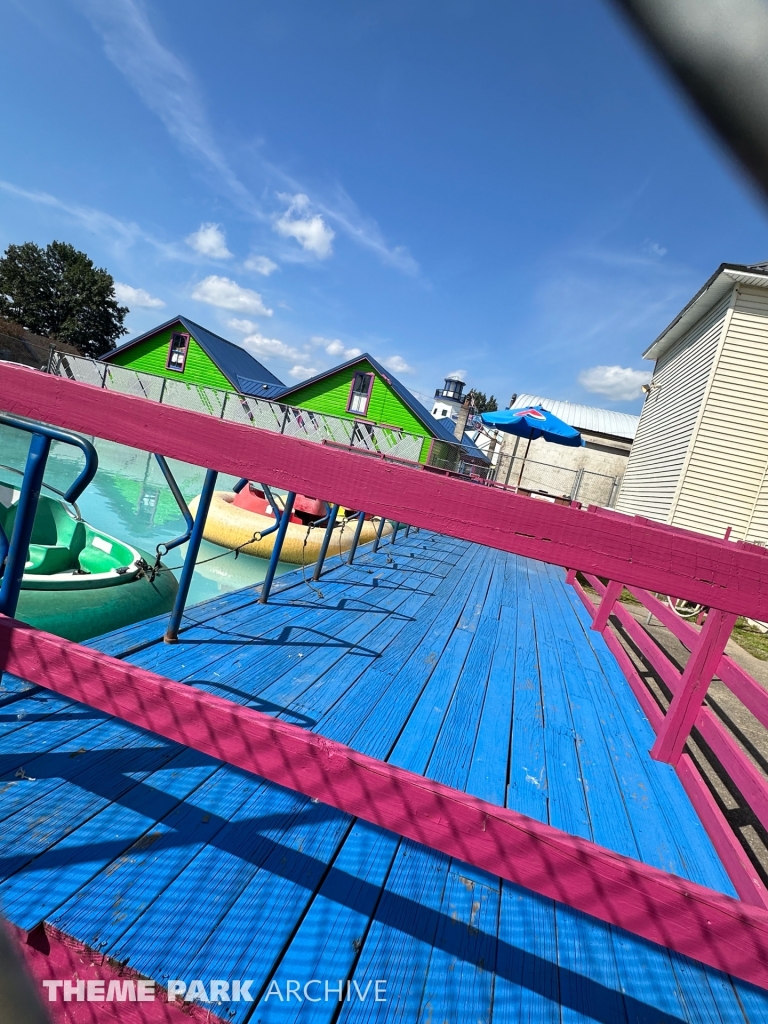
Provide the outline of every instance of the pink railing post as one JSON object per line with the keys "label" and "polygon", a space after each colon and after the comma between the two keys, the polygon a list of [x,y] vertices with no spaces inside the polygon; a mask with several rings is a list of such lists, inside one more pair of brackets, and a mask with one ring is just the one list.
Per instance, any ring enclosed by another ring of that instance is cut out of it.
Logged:
{"label": "pink railing post", "polygon": [[590,628],[595,631],[602,633],[608,624],[608,620],[615,604],[621,594],[623,587],[623,583],[611,580],[607,586]]}
{"label": "pink railing post", "polygon": [[701,632],[700,638],[687,663],[677,691],[670,705],[651,751],[651,756],[656,760],[677,765],[688,737],[701,708],[711,681],[723,654],[737,616],[713,608],[709,613]]}

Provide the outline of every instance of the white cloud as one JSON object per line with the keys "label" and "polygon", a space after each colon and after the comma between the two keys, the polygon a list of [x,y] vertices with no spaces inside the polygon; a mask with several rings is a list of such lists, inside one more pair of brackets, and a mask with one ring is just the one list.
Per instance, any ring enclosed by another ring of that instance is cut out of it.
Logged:
{"label": "white cloud", "polygon": [[357,357],[362,354],[362,350],[356,347],[347,347],[340,339],[328,339],[321,336],[314,336],[310,339],[312,344],[322,346],[329,355],[336,357],[340,356],[345,360]]}
{"label": "white cloud", "polygon": [[225,235],[219,224],[210,222],[202,223],[199,229],[188,236],[185,240],[190,247],[201,255],[216,259],[227,259],[232,257],[232,253],[227,248]]}
{"label": "white cloud", "polygon": [[[75,0],[101,37],[107,57],[125,78],[144,103],[163,123],[168,133],[183,152],[190,153],[210,172],[220,188],[253,217],[264,222],[268,219],[261,205],[234,172],[215,139],[198,82],[187,66],[158,39],[142,3],[132,0]],[[305,250],[323,258],[330,254],[334,232],[326,222],[330,220],[359,245],[372,251],[382,262],[410,275],[418,275],[418,265],[405,247],[388,245],[375,221],[361,213],[354,201],[339,187],[331,203],[315,202],[318,213],[308,217],[291,218],[288,212],[281,217],[288,237],[295,237]],[[266,178],[280,182],[282,188],[306,199],[304,187],[278,167],[262,160],[261,169]]]}
{"label": "white cloud", "polygon": [[244,267],[264,276],[270,276],[275,270],[279,269],[278,264],[267,257],[262,255],[251,255],[245,262]]}
{"label": "white cloud", "polygon": [[197,285],[192,294],[192,298],[221,308],[239,312],[267,316],[271,316],[273,311],[265,307],[261,295],[257,292],[239,285],[228,278],[212,275],[206,278]]}
{"label": "white cloud", "polygon": [[160,308],[165,306],[165,302],[160,299],[149,294],[145,289],[133,287],[123,283],[115,282],[114,287],[115,295],[118,301],[122,303],[126,303],[129,307],[156,308]]}
{"label": "white cloud", "polygon": [[641,385],[648,382],[651,378],[650,371],[637,370],[614,365],[612,366],[597,366],[581,371],[578,378],[580,384],[588,391],[606,396],[615,401],[629,401],[639,398]]}
{"label": "white cloud", "polygon": [[240,344],[255,355],[284,359],[288,361],[294,361],[302,358],[306,354],[278,339],[266,337],[257,331],[244,338]]}
{"label": "white cloud", "polygon": [[257,332],[257,324],[247,319],[232,318],[226,321],[226,326],[235,331],[245,334],[253,333]]}
{"label": "white cloud", "polygon": [[125,77],[149,109],[158,116],[171,136],[185,152],[190,152],[214,174],[223,188],[242,205],[258,215],[260,211],[250,193],[235,175],[214,139],[197,82],[185,65],[158,40],[142,6],[132,0],[77,0],[102,38],[106,55]]}
{"label": "white cloud", "polygon": [[404,373],[409,374],[415,372],[414,368],[409,365],[400,355],[395,355],[381,360],[383,365],[395,373]]}
{"label": "white cloud", "polygon": [[307,367],[300,365],[294,365],[289,371],[289,375],[295,379],[302,380],[313,376],[317,374],[318,370],[312,367]]}
{"label": "white cloud", "polygon": [[309,197],[302,193],[291,196],[282,192],[278,197],[287,203],[287,209],[274,223],[274,229],[282,236],[295,238],[305,251],[312,253],[320,259],[325,259],[332,254],[332,243],[335,233],[325,222],[320,215],[312,212]]}
{"label": "white cloud", "polygon": [[466,370],[462,369],[458,369],[453,371],[446,375],[445,379],[452,378],[457,378],[462,381],[466,381]]}

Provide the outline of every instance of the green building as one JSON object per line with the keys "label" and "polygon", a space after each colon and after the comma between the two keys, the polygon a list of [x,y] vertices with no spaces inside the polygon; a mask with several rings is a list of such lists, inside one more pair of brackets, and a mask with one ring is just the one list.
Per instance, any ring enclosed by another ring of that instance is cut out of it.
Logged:
{"label": "green building", "polygon": [[179,379],[188,384],[199,385],[272,399],[284,389],[282,382],[243,348],[213,333],[181,315],[103,355],[102,361],[170,379]]}
{"label": "green building", "polygon": [[[445,468],[454,468],[457,450],[452,421],[436,419],[393,374],[366,352],[297,385],[284,388],[275,398],[281,403],[302,409],[358,421],[363,429],[366,424],[393,428],[424,438],[419,460],[438,466],[445,462]],[[465,435],[462,441],[464,457],[470,461],[486,465],[488,460],[472,441]]]}

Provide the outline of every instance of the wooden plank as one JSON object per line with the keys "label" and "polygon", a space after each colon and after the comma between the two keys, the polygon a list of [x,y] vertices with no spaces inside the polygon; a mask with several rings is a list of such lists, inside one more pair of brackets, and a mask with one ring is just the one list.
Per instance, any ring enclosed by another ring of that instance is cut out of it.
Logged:
{"label": "wooden plank", "polygon": [[279,487],[322,495],[350,507],[363,507],[396,520],[572,568],[590,572],[658,592],[672,593],[730,612],[768,620],[768,551],[751,545],[739,546],[680,529],[663,529],[619,515],[607,517],[571,507],[533,501],[524,496],[383,462],[192,412],[44,374],[4,362],[0,376],[0,409],[150,451],[239,476],[255,476]]}
{"label": "wooden plank", "polygon": [[708,615],[697,645],[687,662],[676,693],[669,707],[651,752],[652,758],[676,765],[679,760],[688,737],[701,708],[711,681],[722,655],[736,619],[735,615],[712,609]]}
{"label": "wooden plank", "polygon": [[8,670],[134,723],[291,788],[556,899],[754,983],[768,987],[768,914],[628,859],[519,815],[372,759],[325,738],[135,668],[5,618],[0,621],[0,664]]}
{"label": "wooden plank", "polygon": [[[591,762],[603,753],[602,744],[596,745],[594,736],[584,735],[575,718],[574,703],[581,712],[582,700],[578,691],[584,688],[566,620],[550,613],[553,600],[552,583],[545,566],[532,566],[533,609],[543,697],[545,751],[549,784],[549,824],[590,841],[595,839],[595,828],[587,793],[591,787],[600,792],[599,812],[604,809],[615,830],[601,830],[601,840],[610,839],[610,847],[628,855],[629,844],[616,839],[627,814],[617,798],[616,786],[611,778],[600,775]],[[626,1020],[626,1008],[610,930],[589,917],[558,905],[556,909],[557,951],[561,974],[561,992],[563,1000],[585,1020],[598,1016],[619,1022]],[[595,991],[602,993],[596,1006]]]}
{"label": "wooden plank", "polygon": [[[207,845],[217,845],[223,827],[265,783],[223,767],[212,760],[209,767],[202,765],[186,769],[187,776],[192,775],[193,788],[183,802],[160,811],[146,838],[141,838],[121,854],[109,861],[108,870],[103,870],[69,897],[50,918],[52,924],[68,934],[83,936],[104,954],[115,958],[121,938],[160,896],[188,864]],[[162,791],[163,779],[161,775],[156,784]]]}
{"label": "wooden plank", "polygon": [[[670,844],[665,825],[656,805],[649,802],[650,781],[643,765],[652,771],[658,767],[648,758],[646,750],[636,746],[616,708],[617,695],[603,674],[593,646],[598,639],[575,614],[557,570],[548,569],[553,591],[549,607],[554,627],[559,634],[566,634],[576,663],[568,674],[569,686],[572,678],[579,676],[587,685],[578,702],[571,701],[574,725],[583,742],[580,746],[581,761],[587,781],[586,793],[595,840],[629,856],[638,856],[647,863],[682,874],[683,862]],[[681,1018],[685,1016],[684,1001],[687,988],[676,976],[677,954],[659,949],[621,930],[610,929],[610,938],[615,954],[629,1020]]]}
{"label": "wooden plank", "polygon": [[623,583],[611,580],[606,588],[594,617],[591,628],[597,632],[603,632],[607,624],[616,602],[620,596],[624,587]]}

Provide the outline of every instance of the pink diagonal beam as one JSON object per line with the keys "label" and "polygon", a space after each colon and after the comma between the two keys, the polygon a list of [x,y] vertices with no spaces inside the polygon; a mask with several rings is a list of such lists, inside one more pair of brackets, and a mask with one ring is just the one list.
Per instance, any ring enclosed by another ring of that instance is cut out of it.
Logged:
{"label": "pink diagonal beam", "polygon": [[757,985],[768,988],[768,913],[502,808],[359,753],[343,745],[268,716],[157,675],[0,616],[0,668],[165,737],[198,750],[480,868]]}
{"label": "pink diagonal beam", "polygon": [[248,476],[291,491],[320,495],[327,500],[456,537],[662,593],[679,595],[704,605],[768,621],[768,550],[754,546],[739,546],[717,539],[615,513],[593,512],[543,502],[420,469],[415,469],[218,419],[214,417],[44,374],[26,367],[0,362],[0,409],[240,477]]}

